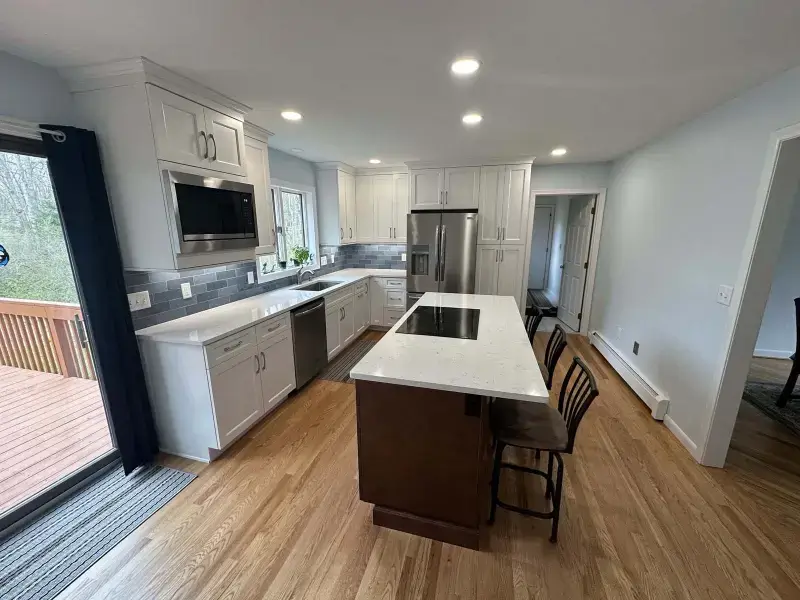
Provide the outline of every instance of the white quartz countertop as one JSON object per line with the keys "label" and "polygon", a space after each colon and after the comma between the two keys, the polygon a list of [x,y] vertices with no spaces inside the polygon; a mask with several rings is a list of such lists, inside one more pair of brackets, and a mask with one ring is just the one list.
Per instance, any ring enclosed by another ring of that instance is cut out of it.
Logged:
{"label": "white quartz countertop", "polygon": [[[424,295],[351,371],[350,376],[355,379],[526,401],[548,402],[549,394],[526,333],[523,320],[513,297],[438,293],[429,292]],[[478,337],[474,340],[395,333],[416,307],[420,305],[473,308],[480,310]]]}
{"label": "white quartz countertop", "polygon": [[209,344],[265,320],[285,313],[292,309],[370,277],[406,277],[406,271],[398,269],[361,269],[357,268],[340,270],[324,276],[305,281],[300,285],[306,285],[313,281],[336,281],[342,283],[318,292],[296,290],[293,286],[262,294],[136,331],[136,335],[150,340],[169,343],[201,345]]}

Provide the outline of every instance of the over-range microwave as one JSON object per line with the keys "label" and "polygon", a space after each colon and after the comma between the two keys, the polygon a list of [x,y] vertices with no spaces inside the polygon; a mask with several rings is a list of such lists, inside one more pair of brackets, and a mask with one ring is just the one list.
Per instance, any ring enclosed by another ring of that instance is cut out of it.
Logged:
{"label": "over-range microwave", "polygon": [[181,254],[250,248],[258,246],[254,187],[250,184],[170,170],[162,170],[164,188],[168,202],[174,211],[176,234]]}

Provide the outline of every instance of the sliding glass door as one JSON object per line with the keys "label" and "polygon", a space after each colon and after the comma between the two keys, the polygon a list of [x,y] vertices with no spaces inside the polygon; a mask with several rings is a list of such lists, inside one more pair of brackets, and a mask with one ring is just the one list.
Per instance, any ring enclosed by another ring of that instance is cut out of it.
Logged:
{"label": "sliding glass door", "polygon": [[84,314],[51,183],[47,159],[43,156],[40,141],[0,135],[0,529],[51,499],[66,488],[113,460],[115,451],[84,321]]}

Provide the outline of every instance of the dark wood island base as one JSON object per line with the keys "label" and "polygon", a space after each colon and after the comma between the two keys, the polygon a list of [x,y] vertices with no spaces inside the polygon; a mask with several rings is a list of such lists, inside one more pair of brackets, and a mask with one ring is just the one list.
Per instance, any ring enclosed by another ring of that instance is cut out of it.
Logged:
{"label": "dark wood island base", "polygon": [[491,441],[488,400],[482,397],[461,393],[358,380],[356,386],[359,485],[361,500],[374,504],[373,522],[377,525],[473,549],[480,549],[488,515],[491,460]]}

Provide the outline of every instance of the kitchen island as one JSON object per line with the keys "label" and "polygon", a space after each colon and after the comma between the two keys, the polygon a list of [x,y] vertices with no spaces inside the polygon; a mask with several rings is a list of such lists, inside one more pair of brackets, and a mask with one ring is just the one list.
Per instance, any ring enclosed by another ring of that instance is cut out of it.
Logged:
{"label": "kitchen island", "polygon": [[491,438],[489,424],[489,399],[493,397],[548,403],[549,394],[528,340],[516,301],[511,297],[426,293],[350,372],[356,383],[359,485],[361,499],[374,504],[373,523],[379,525],[478,550],[487,513],[491,460]]}

